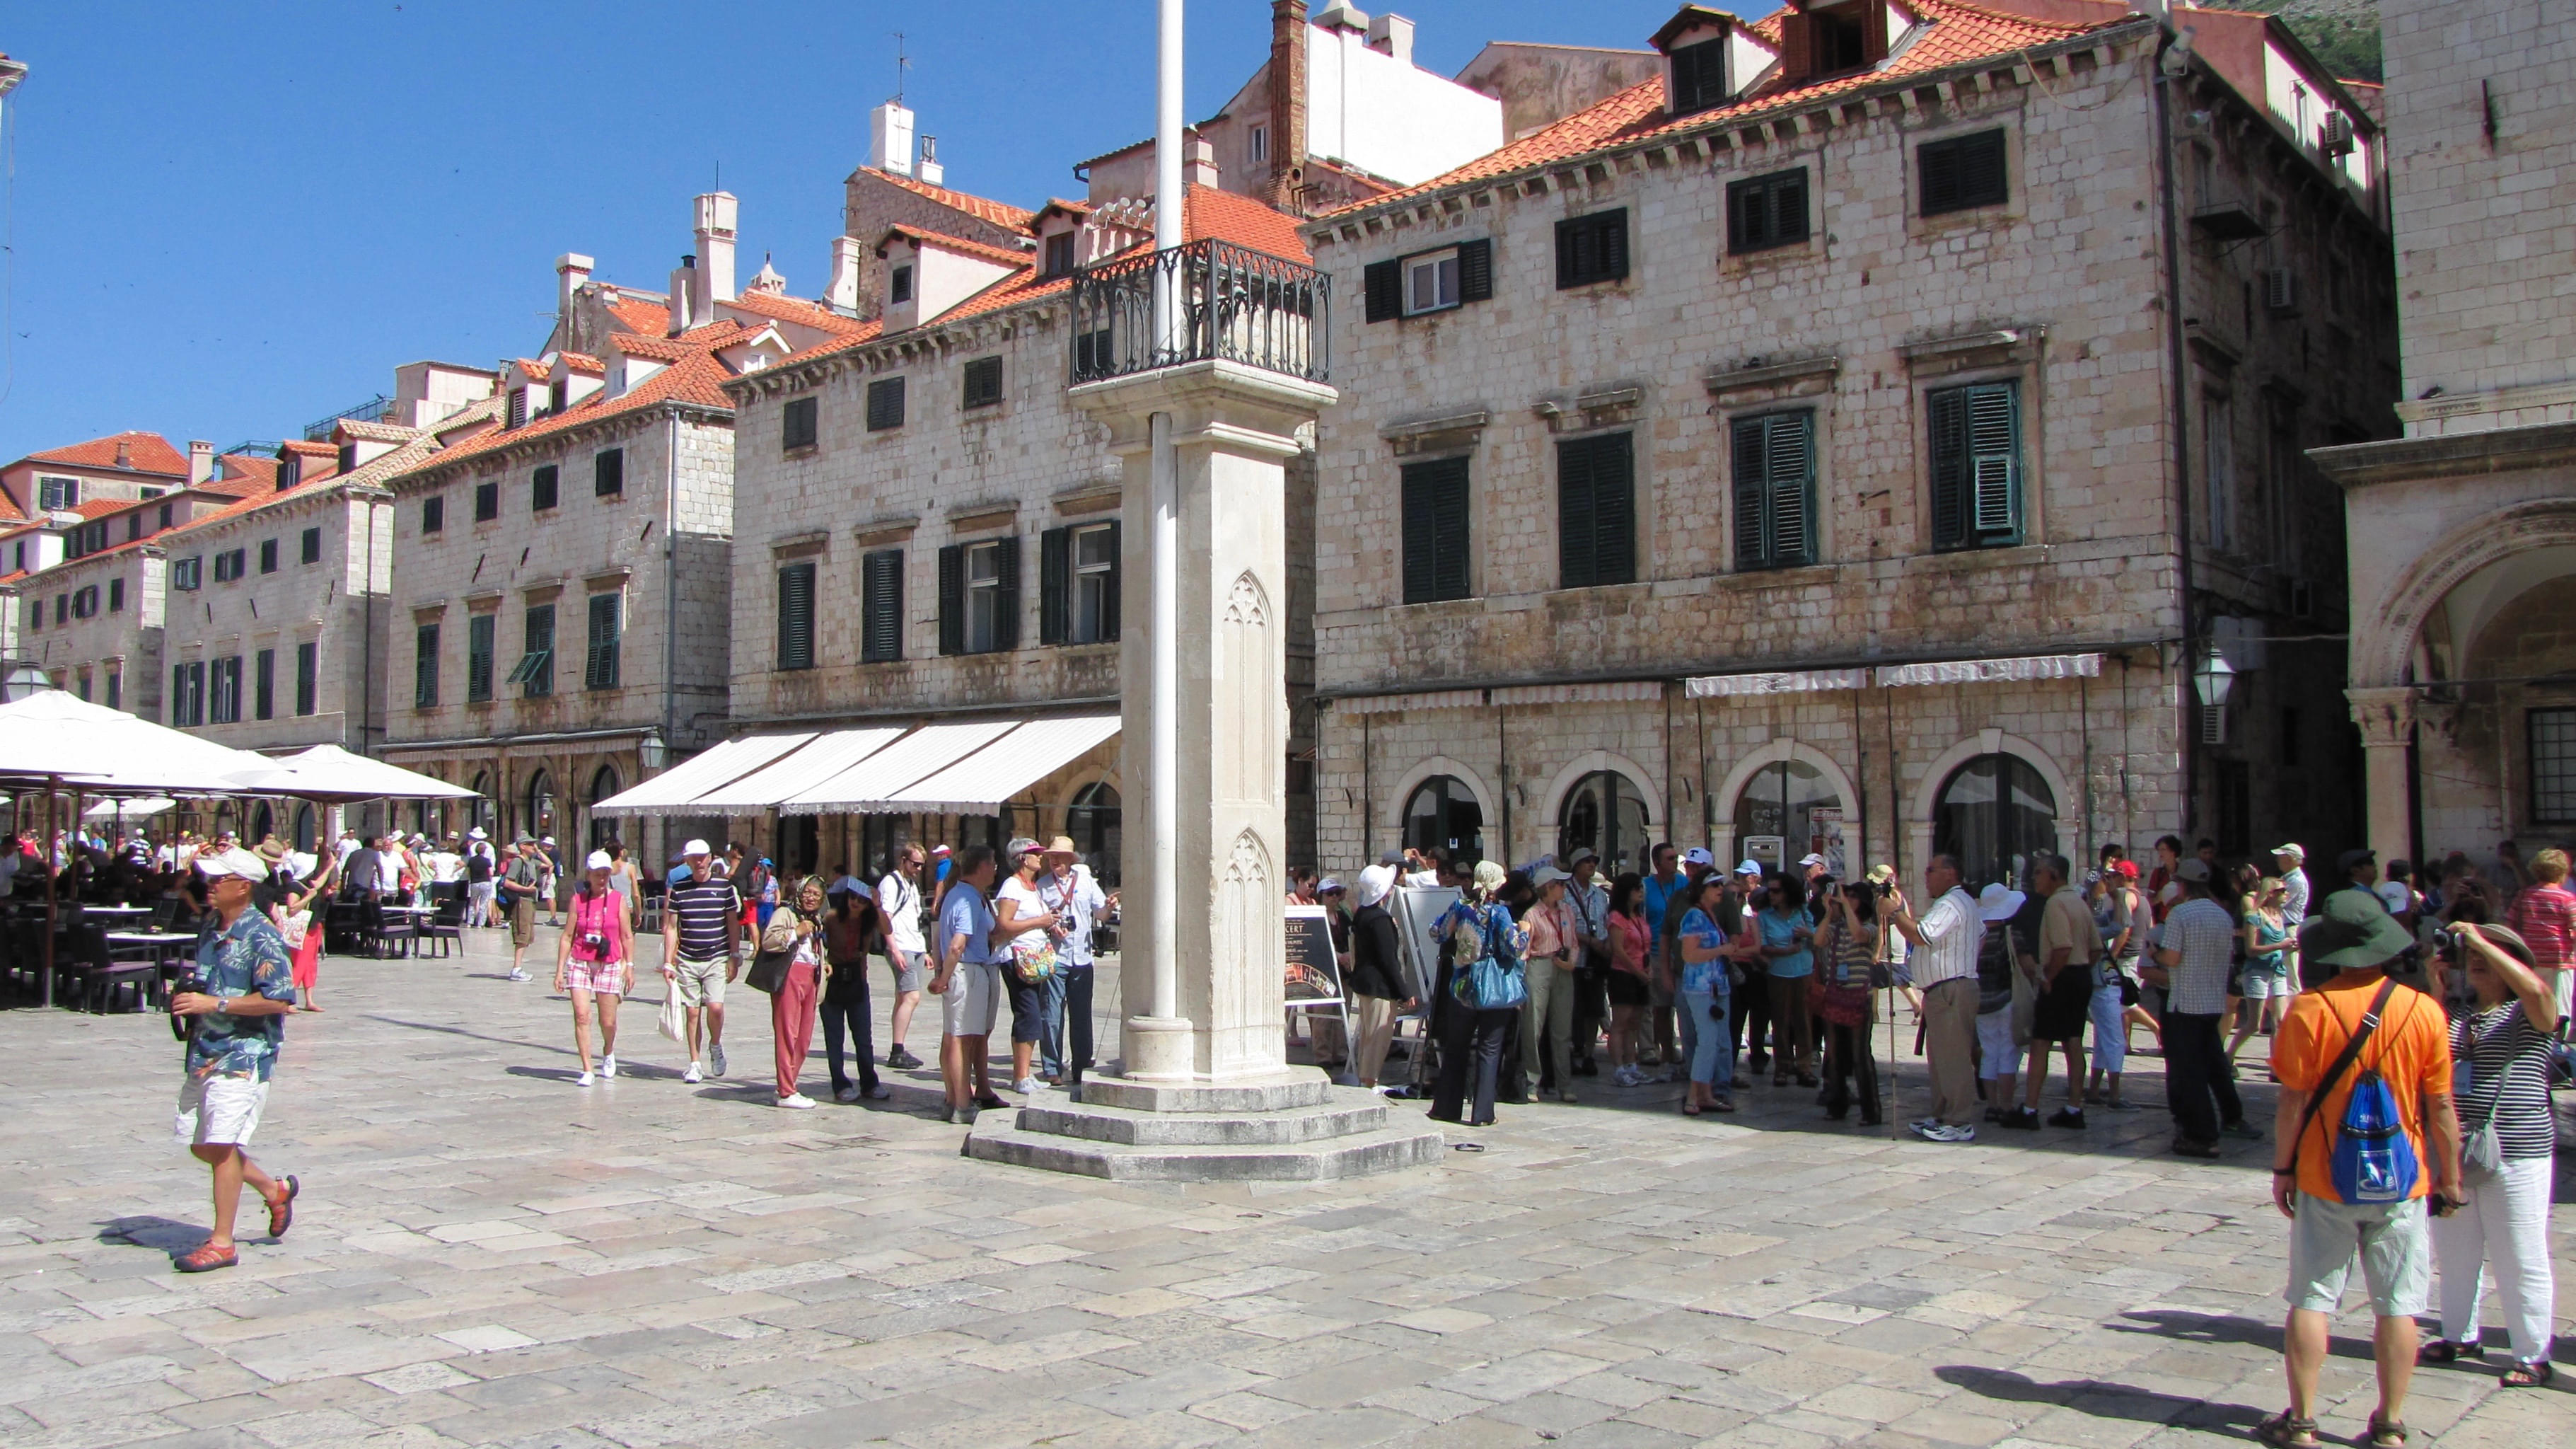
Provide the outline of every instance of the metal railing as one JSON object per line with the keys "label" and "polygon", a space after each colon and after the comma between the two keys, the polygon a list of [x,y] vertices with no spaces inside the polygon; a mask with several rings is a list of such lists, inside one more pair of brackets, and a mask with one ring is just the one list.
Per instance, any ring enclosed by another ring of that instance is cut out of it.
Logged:
{"label": "metal railing", "polygon": [[303,430],[303,438],[308,441],[327,440],[338,423],[346,418],[381,423],[396,400],[386,395],[376,395],[368,400],[306,425]]}
{"label": "metal railing", "polygon": [[282,445],[276,440],[251,439],[216,450],[215,457],[236,456],[274,457]]}
{"label": "metal railing", "polygon": [[[1076,273],[1072,293],[1072,383],[1082,384],[1210,359],[1222,359],[1319,383],[1328,379],[1329,279],[1314,268],[1222,241],[1205,240],[1148,255],[1111,262]],[[1180,312],[1171,336],[1157,339],[1154,316],[1156,291],[1170,285]]]}

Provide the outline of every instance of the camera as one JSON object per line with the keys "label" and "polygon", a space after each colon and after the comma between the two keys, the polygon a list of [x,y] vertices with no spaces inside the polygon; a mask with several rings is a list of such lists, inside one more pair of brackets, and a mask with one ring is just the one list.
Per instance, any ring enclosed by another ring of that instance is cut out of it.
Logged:
{"label": "camera", "polygon": [[[170,997],[174,1000],[179,994],[207,994],[209,984],[193,964],[182,969],[170,986]],[[198,1018],[182,1015],[174,1011],[170,1015],[170,1024],[175,1039],[184,1043],[192,1037]]]}

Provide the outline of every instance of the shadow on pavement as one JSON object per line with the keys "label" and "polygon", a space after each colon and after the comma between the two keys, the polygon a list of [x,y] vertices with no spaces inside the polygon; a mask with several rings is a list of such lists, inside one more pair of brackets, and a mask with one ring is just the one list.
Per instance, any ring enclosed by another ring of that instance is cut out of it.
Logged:
{"label": "shadow on pavement", "polygon": [[203,1226],[180,1222],[155,1215],[117,1217],[100,1224],[96,1239],[103,1244],[124,1244],[151,1249],[174,1255],[193,1249],[206,1240],[209,1231]]}
{"label": "shadow on pavement", "polygon": [[1941,1366],[1934,1371],[1937,1378],[1985,1398],[2007,1402],[2041,1404],[2063,1407],[2095,1417],[2144,1423],[2198,1427],[2228,1426],[2246,1432],[2262,1420],[2264,1412],[2249,1406],[2161,1393],[2102,1380],[2074,1379],[2045,1384],[2020,1373],[1969,1366]]}

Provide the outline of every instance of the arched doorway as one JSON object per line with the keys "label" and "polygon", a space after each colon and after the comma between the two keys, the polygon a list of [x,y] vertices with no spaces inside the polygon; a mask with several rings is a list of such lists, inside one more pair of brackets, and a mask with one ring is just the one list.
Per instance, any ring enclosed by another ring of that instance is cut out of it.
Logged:
{"label": "arched doorway", "polygon": [[475,797],[464,803],[466,816],[470,828],[480,828],[488,834],[496,833],[492,775],[487,770],[474,774],[470,787],[475,793]]}
{"label": "arched doorway", "polygon": [[526,795],[526,814],[523,828],[527,834],[541,838],[554,834],[557,800],[555,786],[548,771],[539,768],[529,780]]}
{"label": "arched doorway", "polygon": [[275,833],[275,818],[273,808],[266,802],[260,802],[253,814],[249,840],[254,843],[264,840]]}
{"label": "arched doorway", "polygon": [[1733,817],[1736,854],[1772,869],[1787,867],[1810,853],[1823,854],[1836,877],[1847,875],[1843,826],[1844,801],[1823,771],[1802,759],[1786,758],[1762,764],[1746,779],[1736,798]]}
{"label": "arched doorway", "polygon": [[1455,863],[1472,864],[1483,859],[1482,835],[1483,809],[1471,786],[1452,775],[1436,775],[1419,783],[1408,798],[1403,815],[1403,845],[1410,850],[1444,850]]}
{"label": "arched doorway", "polygon": [[2046,780],[2034,765],[2016,755],[1996,753],[1976,756],[1953,771],[1937,795],[1933,818],[1933,851],[1956,856],[1971,891],[1997,880],[2017,889],[2027,883],[2029,862],[2035,854],[2057,850],[2057,801]]}
{"label": "arched doorway", "polygon": [[317,851],[318,816],[315,807],[309,803],[298,805],[293,816],[292,841],[293,849],[300,853],[311,854]]}
{"label": "arched doorway", "polygon": [[595,809],[599,803],[619,793],[622,788],[620,777],[614,766],[603,764],[593,775],[587,800],[588,807],[587,848],[591,850],[603,849],[617,834],[616,820],[596,814]]}
{"label": "arched doorway", "polygon": [[1560,862],[1569,859],[1576,850],[1588,847],[1598,852],[1606,873],[1648,869],[1647,853],[1651,848],[1651,820],[1644,792],[1622,772],[1603,770],[1580,777],[1568,790],[1559,811],[1560,823],[1556,853]]}
{"label": "arched doorway", "polygon": [[1119,794],[1105,779],[1086,786],[1076,794],[1066,816],[1066,832],[1103,889],[1116,888],[1121,882],[1121,804]]}

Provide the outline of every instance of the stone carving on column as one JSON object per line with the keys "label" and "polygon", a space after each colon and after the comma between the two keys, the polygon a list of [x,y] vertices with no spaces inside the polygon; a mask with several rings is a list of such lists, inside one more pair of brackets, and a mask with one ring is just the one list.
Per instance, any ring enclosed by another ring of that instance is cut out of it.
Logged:
{"label": "stone carving on column", "polygon": [[1247,570],[1235,578],[1222,615],[1221,687],[1230,694],[1234,706],[1227,716],[1241,725],[1225,739],[1230,756],[1225,776],[1227,800],[1259,801],[1269,796],[1267,774],[1281,768],[1275,716],[1284,707],[1285,691],[1271,669],[1270,611],[1260,582]]}
{"label": "stone carving on column", "polygon": [[2353,721],[2361,731],[2365,749],[2402,748],[2411,743],[2412,726],[2416,723],[2417,691],[2408,687],[2358,687],[2345,690]]}

